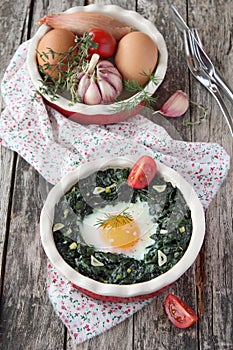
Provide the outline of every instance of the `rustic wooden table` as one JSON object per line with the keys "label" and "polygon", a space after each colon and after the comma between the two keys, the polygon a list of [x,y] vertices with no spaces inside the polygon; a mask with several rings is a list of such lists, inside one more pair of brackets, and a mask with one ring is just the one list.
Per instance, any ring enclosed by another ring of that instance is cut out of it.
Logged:
{"label": "rustic wooden table", "polygon": [[[75,347],[62,323],[56,315],[49,300],[46,289],[46,258],[40,242],[39,225],[40,212],[48,190],[47,184],[33,168],[14,152],[0,147],[0,208],[1,312],[0,319],[1,349],[17,350],[94,349],[109,350],[132,349],[144,350],[179,349],[228,350],[233,349],[233,337],[232,333],[233,321],[232,278],[233,265],[232,226],[232,199],[233,177],[231,171],[209,207],[206,216],[206,235],[205,242],[196,262],[170,290],[188,302],[199,313],[199,322],[190,329],[182,330],[174,327],[165,316],[163,303],[166,293],[161,294],[149,305],[122,323],[101,335]],[[177,88],[187,92],[192,100],[204,105],[208,108],[208,118],[199,125],[184,127],[182,122],[196,119],[199,112],[194,108],[190,108],[183,118],[171,121],[184,140],[220,143],[232,157],[232,140],[225,121],[216,103],[204,88],[190,76],[184,59],[183,44],[171,19],[170,12],[171,1],[147,0],[134,0],[102,1],[93,1],[100,4],[109,4],[114,3],[128,9],[135,10],[154,23],[165,37],[169,54],[169,64],[166,78],[158,92],[159,100],[162,104]],[[233,0],[217,1],[205,0],[175,0],[174,4],[191,25],[198,28],[211,58],[231,85],[233,71],[232,26]],[[2,0],[0,4],[0,27],[1,77],[11,58],[20,43],[30,38],[37,29],[35,22],[44,14],[62,11],[74,6],[92,3],[91,1],[49,1],[30,0],[12,1]],[[4,108],[3,100],[0,107]]]}

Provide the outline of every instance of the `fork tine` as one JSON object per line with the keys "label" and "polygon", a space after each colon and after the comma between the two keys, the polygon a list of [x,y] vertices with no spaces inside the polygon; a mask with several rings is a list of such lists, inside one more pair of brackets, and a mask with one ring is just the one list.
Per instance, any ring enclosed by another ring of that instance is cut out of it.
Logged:
{"label": "fork tine", "polygon": [[193,59],[192,54],[190,50],[190,43],[187,36],[187,34],[184,30],[184,44],[186,56],[186,59],[189,70],[193,73],[194,67]]}
{"label": "fork tine", "polygon": [[195,40],[192,34],[193,33],[188,33],[188,37],[191,51],[193,58],[195,58],[195,61],[198,61],[198,55],[199,51],[197,49],[197,45],[195,44]]}
{"label": "fork tine", "polygon": [[201,67],[210,77],[212,79],[215,72],[215,69],[213,64],[209,57],[203,49],[203,46],[197,30],[198,29],[193,29],[191,30],[190,41],[191,39],[193,49],[195,53],[195,55]]}
{"label": "fork tine", "polygon": [[192,70],[198,70],[196,69],[200,68],[199,61],[197,57],[198,53],[197,52],[196,46],[194,42],[194,37],[193,39],[192,33],[189,32],[187,38],[187,44],[186,49],[187,47],[188,51],[192,65]]}
{"label": "fork tine", "polygon": [[195,38],[202,49],[203,49],[203,45],[201,40],[197,29],[195,28],[191,29],[191,30]]}

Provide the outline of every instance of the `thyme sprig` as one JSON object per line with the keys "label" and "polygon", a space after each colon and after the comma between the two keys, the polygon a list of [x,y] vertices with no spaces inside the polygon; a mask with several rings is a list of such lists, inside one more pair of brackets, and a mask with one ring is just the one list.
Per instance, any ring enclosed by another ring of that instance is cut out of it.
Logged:
{"label": "thyme sprig", "polygon": [[184,121],[183,124],[185,126],[190,126],[199,125],[201,124],[203,120],[207,119],[208,113],[208,109],[204,106],[203,105],[193,101],[189,101],[191,102],[189,103],[193,105],[202,111],[203,113],[199,118],[198,120],[191,122],[193,121]]}
{"label": "thyme sprig", "polygon": [[[85,70],[88,64],[87,57],[88,59],[89,54],[88,52],[90,48],[95,48],[99,45],[91,40],[91,36],[86,32],[81,36],[75,36],[75,45],[69,48],[68,52],[57,52],[50,48],[48,48],[48,52],[37,52],[40,57],[44,63],[43,65],[39,65],[39,70],[42,75],[43,79],[40,80],[41,84],[39,91],[43,94],[49,95],[52,101],[56,100],[61,93],[67,91],[71,94],[71,100],[72,104],[80,101],[79,100],[76,92],[77,90],[77,75]],[[55,58],[57,56],[57,63],[51,64],[49,61],[49,57]],[[58,76],[55,78],[51,75],[55,70]],[[64,66],[66,66],[66,70],[64,70]],[[47,73],[48,70],[50,74]]]}
{"label": "thyme sprig", "polygon": [[[131,98],[124,100],[118,100],[115,104],[113,108],[113,112],[118,113],[124,111],[126,112],[124,113],[130,113],[142,102],[146,107],[150,107],[157,102],[157,97],[151,96],[148,93],[145,89],[145,86],[141,85],[135,80],[128,80],[124,79],[123,82],[124,87],[126,91],[133,94]],[[153,73],[149,74],[145,72],[141,73],[148,78],[148,83],[151,82],[156,85],[158,84],[158,80],[154,75]]]}

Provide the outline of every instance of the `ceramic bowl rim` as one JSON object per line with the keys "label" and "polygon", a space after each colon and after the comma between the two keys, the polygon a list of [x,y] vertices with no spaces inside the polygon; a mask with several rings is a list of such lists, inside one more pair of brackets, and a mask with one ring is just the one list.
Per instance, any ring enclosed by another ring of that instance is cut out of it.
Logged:
{"label": "ceramic bowl rim", "polygon": [[[158,84],[154,85],[151,81],[147,84],[144,90],[151,96],[159,87],[164,79],[167,70],[168,54],[165,41],[162,35],[154,25],[153,23],[146,19],[138,13],[132,10],[127,10],[115,5],[103,5],[91,4],[86,6],[75,6],[63,12],[64,13],[72,13],[80,11],[85,12],[97,12],[112,16],[131,25],[134,25],[137,29],[145,32],[150,35],[157,45],[160,53],[159,60],[155,73],[156,77],[158,77]],[[48,95],[43,94],[43,97],[50,102],[62,109],[69,112],[78,113],[89,115],[100,115],[98,114],[106,115],[113,114],[120,107],[116,103],[103,105],[105,104],[90,106],[80,103],[76,103],[72,106],[70,105],[70,101],[61,96],[53,102]],[[44,34],[51,29],[48,25],[42,24],[30,41],[28,49],[26,62],[29,74],[35,88],[38,92],[42,84],[36,60],[36,49],[39,41]],[[132,100],[132,97],[126,100],[127,101]],[[139,92],[137,95],[144,96]]]}

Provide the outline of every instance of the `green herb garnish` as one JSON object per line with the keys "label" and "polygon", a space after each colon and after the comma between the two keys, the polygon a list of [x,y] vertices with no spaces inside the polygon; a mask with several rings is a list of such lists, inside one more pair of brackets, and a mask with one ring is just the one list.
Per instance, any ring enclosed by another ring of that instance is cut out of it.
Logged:
{"label": "green herb garnish", "polygon": [[121,212],[116,215],[110,214],[105,214],[105,219],[98,219],[97,217],[97,221],[96,226],[103,227],[101,228],[105,228],[112,227],[110,228],[117,227],[126,225],[129,223],[133,221],[133,219],[132,215],[126,212],[127,208]]}
{"label": "green herb garnish", "polygon": [[201,104],[197,103],[193,101],[189,101],[191,102],[189,103],[193,105],[202,111],[203,113],[198,120],[191,122],[193,121],[184,121],[183,124],[184,126],[188,126],[199,125],[203,122],[202,121],[206,119],[208,114],[208,109],[204,106]]}
{"label": "green herb garnish", "polygon": [[[91,40],[91,36],[87,33],[84,33],[83,36],[76,36],[75,39],[76,44],[72,47],[69,48],[68,52],[56,52],[50,48],[48,48],[48,52],[43,52],[41,53],[37,51],[37,53],[45,63],[43,65],[39,65],[39,70],[42,75],[43,79],[40,80],[41,84],[42,84],[39,90],[42,94],[46,94],[50,96],[51,100],[54,101],[58,98],[58,95],[66,91],[70,93],[71,97],[71,104],[79,102],[79,99],[76,92],[77,90],[77,75],[83,72],[86,68],[88,63],[87,59],[89,55],[88,50],[91,48],[96,48],[96,43]],[[54,64],[50,64],[48,61],[49,57],[49,53],[53,59],[56,55],[58,57],[58,61]],[[46,73],[46,70],[52,71],[56,70],[58,77],[56,79],[50,75]],[[64,71],[63,69],[64,65],[67,65],[67,69]]]}
{"label": "green herb garnish", "polygon": [[[140,85],[136,80],[128,80],[124,79],[123,81],[124,89],[131,94],[133,95],[127,99],[119,101],[119,100],[115,102],[113,109],[112,107],[112,112],[116,113],[123,112],[127,114],[130,114],[141,102],[145,107],[150,107],[157,102],[157,97],[150,96],[145,90],[145,86]],[[144,72],[142,74],[148,77],[148,80],[147,85],[150,81],[151,82],[156,85],[158,84],[158,80],[154,75],[153,73],[149,74],[149,75]]]}

